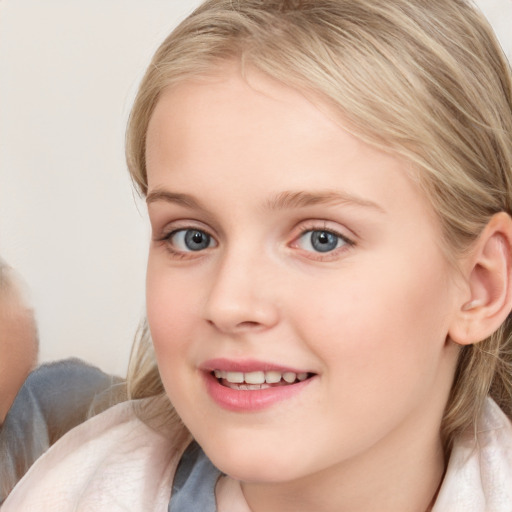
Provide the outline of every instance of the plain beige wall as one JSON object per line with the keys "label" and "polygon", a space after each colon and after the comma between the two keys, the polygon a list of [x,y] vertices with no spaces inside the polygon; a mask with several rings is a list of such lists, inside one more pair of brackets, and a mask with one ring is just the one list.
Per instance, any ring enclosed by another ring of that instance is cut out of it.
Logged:
{"label": "plain beige wall", "polygon": [[[42,361],[74,356],[82,357],[109,372],[124,373],[134,332],[144,309],[144,270],[148,234],[143,205],[134,198],[124,162],[123,141],[126,118],[140,76],[155,48],[172,27],[198,4],[198,0],[16,0],[2,0],[0,4],[0,254],[20,271],[28,284],[39,322]],[[480,0],[482,5],[500,34],[508,55],[512,57],[512,0]]]}
{"label": "plain beige wall", "polygon": [[113,373],[124,374],[134,332],[144,309],[144,270],[148,237],[143,206],[134,197],[124,161],[123,147],[126,118],[140,77],[155,48],[176,23],[198,4],[199,0],[46,0],[2,0],[0,6],[0,254],[21,273],[28,285],[38,318],[42,361],[74,356],[81,357]]}

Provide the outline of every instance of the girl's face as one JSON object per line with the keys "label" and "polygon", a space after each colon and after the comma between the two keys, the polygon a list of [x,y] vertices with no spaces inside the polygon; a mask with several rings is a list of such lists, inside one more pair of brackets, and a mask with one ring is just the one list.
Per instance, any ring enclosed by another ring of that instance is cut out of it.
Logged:
{"label": "girl's face", "polygon": [[216,79],[184,83],[163,93],[151,120],[147,139],[148,193],[147,200],[152,229],[147,278],[147,312],[163,384],[179,415],[214,463],[231,476],[249,482],[286,482],[317,474],[374,468],[380,459],[392,471],[404,451],[416,461],[428,452],[440,456],[439,426],[452,380],[458,350],[447,339],[461,293],[457,274],[443,255],[440,227],[427,201],[409,177],[406,162],[379,151],[350,135],[330,111],[312,103],[299,93],[252,70],[244,80],[235,68],[225,67]]}

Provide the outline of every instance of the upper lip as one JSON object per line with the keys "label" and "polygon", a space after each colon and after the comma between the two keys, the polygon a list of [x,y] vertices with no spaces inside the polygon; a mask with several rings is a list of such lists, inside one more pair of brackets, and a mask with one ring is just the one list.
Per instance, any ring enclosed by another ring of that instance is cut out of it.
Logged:
{"label": "upper lip", "polygon": [[300,373],[314,373],[304,369],[299,369],[278,364],[251,359],[235,360],[224,358],[216,358],[205,361],[200,365],[200,369],[204,371],[212,371],[216,370],[234,372],[240,372],[245,373],[257,371],[272,371]]}

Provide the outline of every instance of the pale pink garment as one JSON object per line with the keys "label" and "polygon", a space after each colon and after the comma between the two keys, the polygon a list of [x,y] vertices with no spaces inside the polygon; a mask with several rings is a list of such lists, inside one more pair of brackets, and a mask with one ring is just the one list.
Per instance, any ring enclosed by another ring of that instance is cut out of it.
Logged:
{"label": "pale pink garment", "polygon": [[[178,443],[169,432],[165,434],[149,427],[139,420],[129,402],[115,407],[81,425],[66,435],[35,464],[10,495],[2,508],[2,512],[167,512],[174,472],[188,441],[182,435]],[[477,440],[470,434],[457,440],[452,453],[446,475],[433,512],[512,512],[512,427],[510,422],[493,401],[488,400],[478,428]],[[217,488],[218,512],[251,512],[244,498],[239,482],[226,477],[221,479]]]}
{"label": "pale pink garment", "polygon": [[471,431],[457,439],[451,454],[446,474],[441,489],[432,512],[512,512],[512,426],[510,421],[493,401],[488,399],[485,404],[483,414],[477,427],[477,439]]}
{"label": "pale pink garment", "polygon": [[132,402],[124,402],[89,420],[68,433],[54,445],[35,463],[9,496],[1,508],[2,512],[32,512],[36,511],[59,512],[119,512],[135,511],[167,512],[172,481],[177,464],[186,445],[182,442],[175,443],[162,433],[149,427],[136,417]]}

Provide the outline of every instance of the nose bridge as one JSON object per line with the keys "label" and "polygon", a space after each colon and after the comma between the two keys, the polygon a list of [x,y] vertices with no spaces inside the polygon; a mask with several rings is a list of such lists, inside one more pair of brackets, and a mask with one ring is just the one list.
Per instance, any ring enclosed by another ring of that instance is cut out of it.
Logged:
{"label": "nose bridge", "polygon": [[243,243],[237,243],[226,249],[223,256],[219,258],[208,296],[205,311],[206,319],[222,331],[236,331],[259,327],[271,327],[277,320],[277,309],[271,284],[268,261],[261,247],[255,248]]}

